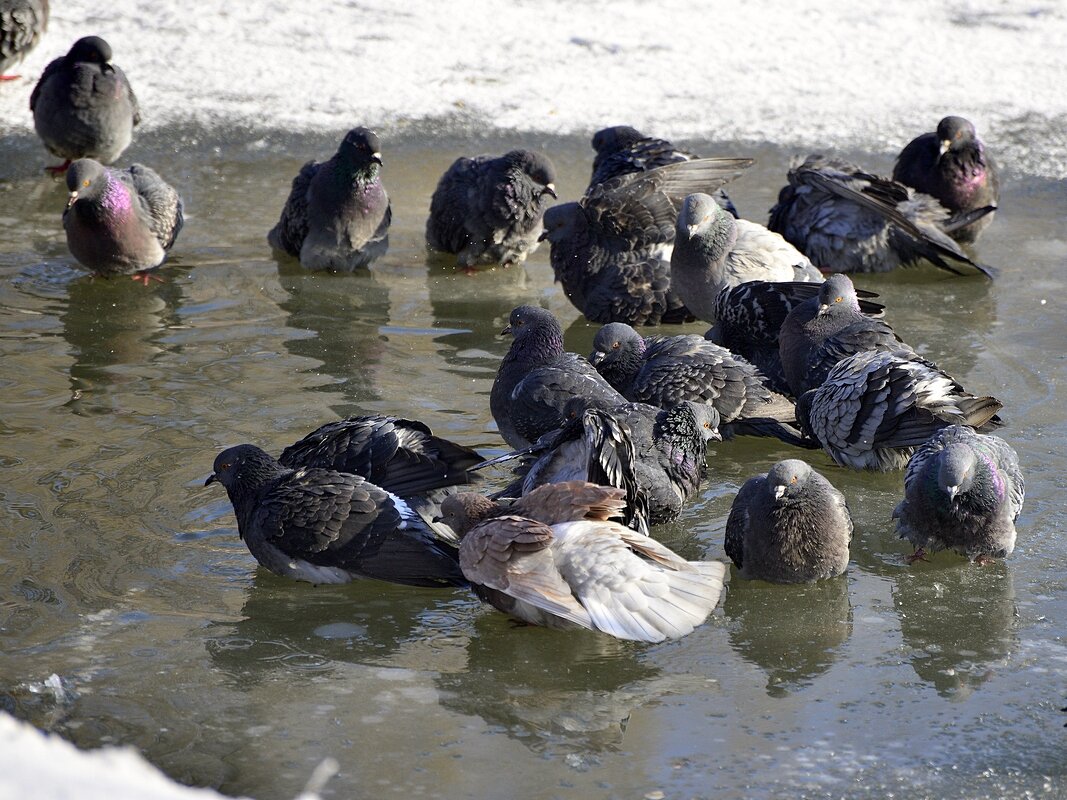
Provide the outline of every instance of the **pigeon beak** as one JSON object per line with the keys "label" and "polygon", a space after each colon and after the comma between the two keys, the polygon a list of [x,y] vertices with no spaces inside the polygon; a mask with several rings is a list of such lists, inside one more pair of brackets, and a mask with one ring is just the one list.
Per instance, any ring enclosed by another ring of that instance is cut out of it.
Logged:
{"label": "pigeon beak", "polygon": [[553,199],[558,199],[558,196],[556,192],[555,187],[553,183],[545,184],[544,192],[550,195]]}
{"label": "pigeon beak", "polygon": [[214,483],[218,482],[218,479],[215,473],[212,473],[206,480],[204,484],[205,487]]}
{"label": "pigeon beak", "polygon": [[688,238],[692,238],[696,235],[699,224],[695,224],[686,226],[686,233]]}
{"label": "pigeon beak", "polygon": [[722,441],[722,435],[718,428],[714,428],[710,430],[709,439],[713,441]]}
{"label": "pigeon beak", "polygon": [[589,360],[593,365],[597,365],[601,363],[606,359],[607,355],[606,353],[599,351],[594,351],[591,355]]}
{"label": "pigeon beak", "polygon": [[939,157],[942,156],[951,148],[952,142],[951,140],[946,139],[940,141],[939,148]]}
{"label": "pigeon beak", "polygon": [[508,335],[513,333],[512,328],[510,324],[501,330],[500,335]]}
{"label": "pigeon beak", "polygon": [[818,315],[820,316],[824,315],[828,313],[830,309],[830,304],[820,304],[818,308]]}
{"label": "pigeon beak", "polygon": [[774,494],[775,500],[780,500],[784,496],[787,487],[784,485],[776,485],[774,488]]}
{"label": "pigeon beak", "polygon": [[68,200],[66,206],[67,211],[74,205],[77,200],[79,195],[77,191],[71,191],[69,195]]}
{"label": "pigeon beak", "polygon": [[960,486],[956,485],[952,485],[947,487],[946,486],[946,491],[949,496],[950,500],[954,500],[960,492]]}
{"label": "pigeon beak", "polygon": [[541,233],[538,237],[538,242],[542,242],[549,237],[549,231],[546,227]]}
{"label": "pigeon beak", "polygon": [[380,165],[383,165],[381,154],[379,152],[375,152],[370,156],[370,160],[372,163],[376,163]]}

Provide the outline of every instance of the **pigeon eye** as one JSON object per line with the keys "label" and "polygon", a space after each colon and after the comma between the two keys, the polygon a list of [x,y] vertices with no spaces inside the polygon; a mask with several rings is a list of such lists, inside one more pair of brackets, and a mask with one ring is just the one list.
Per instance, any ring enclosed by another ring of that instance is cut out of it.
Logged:
{"label": "pigeon eye", "polygon": [[616,350],[619,349],[620,345],[620,343],[618,342],[614,342],[611,348]]}
{"label": "pigeon eye", "polygon": [[792,484],[794,484],[797,482],[797,478],[796,476],[792,476],[790,480],[791,485]]}
{"label": "pigeon eye", "polygon": [[88,187],[90,184],[90,180],[87,179],[83,181],[83,187]]}
{"label": "pigeon eye", "polygon": [[704,422],[703,425],[704,428],[710,429],[712,427],[711,426],[710,422]]}
{"label": "pigeon eye", "polygon": [[840,296],[839,296],[835,298],[834,302],[837,303],[841,302],[843,298]]}

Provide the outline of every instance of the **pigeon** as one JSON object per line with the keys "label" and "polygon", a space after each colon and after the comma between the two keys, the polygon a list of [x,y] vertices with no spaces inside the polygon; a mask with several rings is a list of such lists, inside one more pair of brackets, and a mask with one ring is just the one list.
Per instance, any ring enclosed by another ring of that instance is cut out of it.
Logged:
{"label": "pigeon", "polygon": [[1011,555],[1016,539],[1015,525],[1024,501],[1024,482],[1014,448],[998,437],[979,433],[966,426],[954,425],[944,428],[914,452],[905,472],[904,498],[893,513],[899,535],[917,548],[908,559],[910,564],[928,553],[949,548],[980,564]]}
{"label": "pigeon", "polygon": [[840,361],[859,352],[875,350],[911,350],[883,320],[870,317],[861,312],[858,295],[852,282],[845,274],[833,274],[821,285],[818,295],[798,304],[790,311],[781,327],[779,340],[782,369],[792,395],[798,397],[807,391],[822,385],[831,369]]}
{"label": "pigeon", "polygon": [[553,206],[545,212],[542,238],[551,241],[551,266],[569,301],[592,322],[606,323],[618,321],[634,325],[685,322],[690,316],[673,289],[669,263],[678,203],[693,191],[711,191],[732,179],[754,163],[751,159],[701,159],[662,166],[648,171],[624,175],[591,187],[580,201]]}
{"label": "pigeon", "polygon": [[500,264],[504,266],[521,263],[538,247],[542,230],[542,218],[550,197],[555,198],[555,168],[548,158],[539,153],[523,150],[513,150],[499,157],[458,158],[442,176],[432,196],[426,234],[428,246],[437,251],[456,254],[459,266],[468,269],[481,265]]}
{"label": "pigeon", "polygon": [[512,334],[514,339],[498,370],[490,395],[490,409],[502,437],[514,449],[525,448],[551,430],[559,428],[564,421],[563,409],[572,397],[579,396],[586,398],[596,407],[609,408],[625,403],[624,399],[582,356],[564,351],[563,334],[559,322],[550,311],[525,304],[514,309],[502,334]]}
{"label": "pigeon", "polygon": [[391,206],[380,176],[382,161],[378,136],[367,128],[357,127],[349,131],[333,157],[323,162],[308,161],[295,178],[278,222],[268,234],[268,242],[274,248],[299,259],[303,267],[312,270],[352,271],[367,266],[388,249],[388,231],[391,221]]}
{"label": "pigeon", "polygon": [[21,76],[3,74],[9,69],[21,62],[26,55],[35,47],[47,29],[49,18],[49,0],[0,0],[0,81],[14,80]]}
{"label": "pigeon", "polygon": [[844,496],[823,476],[802,460],[790,459],[775,463],[767,474],[753,477],[746,481],[734,499],[726,524],[725,550],[743,577],[778,583],[807,583],[844,574],[849,560],[849,546],[853,536],[853,522]]}
{"label": "pigeon", "polygon": [[92,159],[78,159],[71,164],[65,176],[70,195],[62,218],[69,248],[77,260],[96,275],[107,277],[126,273],[148,285],[149,276],[146,271],[159,266],[166,258],[184,224],[183,205],[177,191],[150,168],[136,163],[127,169],[109,168]]}
{"label": "pigeon", "polygon": [[[596,132],[592,139],[592,146],[596,153],[594,160],[589,189],[623,175],[646,171],[670,164],[699,159],[697,155],[680,149],[667,140],[648,137],[629,126],[612,126]],[[719,189],[713,193],[714,200],[734,217],[739,216],[735,206],[723,190]]]}
{"label": "pigeon", "polygon": [[357,475],[318,468],[288,469],[255,445],[245,444],[226,449],[217,456],[205,486],[218,481],[225,487],[237,517],[239,534],[260,565],[281,576],[317,584],[339,584],[366,577],[411,586],[434,587],[465,586],[455,546],[437,537],[402,499]]}
{"label": "pigeon", "polygon": [[645,338],[631,327],[622,323],[612,323],[601,328],[594,338],[590,362],[628,400],[669,408],[684,400],[713,405],[720,416],[724,435],[745,434],[778,437],[791,444],[804,446],[803,438],[790,424],[795,422],[795,410],[792,402],[768,389],[761,374],[749,362],[698,335],[657,336]]}
{"label": "pigeon", "polygon": [[[917,191],[932,196],[953,213],[976,211],[986,207],[996,207],[999,199],[999,175],[993,159],[986,154],[983,142],[978,138],[973,123],[961,117],[947,116],[940,121],[935,132],[924,133],[910,142],[901,152],[894,167],[893,180],[911,187]],[[993,219],[995,212],[991,211],[973,222],[953,230],[948,234],[959,243],[973,243]]]}
{"label": "pigeon", "polygon": [[[531,447],[487,461],[478,468],[522,457],[529,465],[517,486],[523,496],[542,484],[578,479],[618,487],[626,492],[627,507],[622,522],[642,532],[647,532],[649,525],[661,524],[677,518],[688,499],[699,487],[705,475],[708,441],[720,440],[718,411],[704,403],[682,402],[667,410],[641,403],[627,403],[608,410],[592,408],[584,398],[573,398],[564,409],[567,419],[560,431],[548,433]],[[515,492],[510,486],[504,494]]]}
{"label": "pigeon", "polygon": [[707,194],[697,193],[685,198],[677,218],[674,250],[671,259],[672,284],[679,297],[698,318],[715,323],[715,299],[722,289],[752,280],[822,282],[823,275],[807,258],[779,235],[758,224],[745,220],[735,220],[726,213]]}
{"label": "pigeon", "polygon": [[[823,284],[812,282],[784,282],[750,281],[720,290],[715,300],[715,325],[704,334],[706,339],[728,349],[752,363],[766,379],[768,387],[781,394],[792,395],[783,369],[779,349],[779,336],[783,323],[793,308],[820,293]],[[868,298],[878,297],[877,293],[857,289],[860,311],[869,316],[880,317],[884,312],[884,307]]]}
{"label": "pigeon", "polygon": [[315,468],[355,474],[398,496],[441,536],[447,538],[451,533],[436,528],[433,521],[440,513],[440,502],[449,494],[480,479],[469,469],[484,460],[477,452],[436,436],[421,422],[378,414],[350,417],[323,425],[283,451],[278,459],[282,466],[292,469]]}
{"label": "pigeon", "polygon": [[685,636],[705,620],[718,603],[726,576],[723,562],[688,562],[650,537],[591,513],[588,506],[576,508],[573,520],[560,520],[560,504],[541,497],[549,489],[556,496],[562,491],[601,492],[606,498],[619,500],[620,490],[573,482],[539,489],[512,507],[506,515],[496,516],[493,509],[480,521],[466,509],[459,516],[472,517],[473,527],[461,525],[460,565],[478,596],[519,621],[561,629],[586,628],[624,639],[654,643]]}
{"label": "pigeon", "polygon": [[996,427],[1003,423],[995,413],[1003,406],[995,397],[970,395],[952,378],[909,350],[861,352],[842,360],[829,373],[824,383],[801,396],[797,404],[797,420],[802,430],[814,437],[837,464],[846,467],[887,471],[903,468],[914,451],[941,429],[953,424],[964,424],[973,428]]}
{"label": "pigeon", "polygon": [[802,163],[791,168],[788,174],[788,183],[779,193],[777,204],[771,209],[768,227],[778,233],[826,270],[833,272],[886,272],[901,266],[911,266],[924,259],[943,270],[959,275],[979,273],[992,279],[992,269],[974,261],[962,251],[949,234],[991,212],[993,207],[987,207],[953,217],[936,199],[894,181],[862,171],[858,166],[843,160],[812,154]]}
{"label": "pigeon", "polygon": [[77,40],[67,54],[48,63],[31,95],[30,104],[36,131],[50,153],[65,160],[62,165],[47,168],[55,175],[64,172],[75,159],[90,158],[105,164],[113,163],[131,142],[133,129],[141,120],[138,102],[123,71],[111,63],[112,49],[106,41],[95,35]]}

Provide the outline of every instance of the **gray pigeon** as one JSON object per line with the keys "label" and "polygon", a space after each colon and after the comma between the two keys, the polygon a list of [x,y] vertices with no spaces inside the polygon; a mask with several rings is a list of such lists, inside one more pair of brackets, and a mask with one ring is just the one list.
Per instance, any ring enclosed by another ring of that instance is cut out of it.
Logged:
{"label": "gray pigeon", "polygon": [[379,139],[375,133],[362,126],[349,131],[333,157],[323,162],[308,161],[295,178],[278,222],[268,234],[268,241],[272,247],[299,259],[304,268],[314,270],[352,271],[366,266],[385,253],[388,247],[388,231],[391,221],[391,206],[380,176],[382,164]]}
{"label": "gray pigeon", "polygon": [[426,231],[428,247],[442,252],[456,254],[459,266],[468,269],[481,265],[500,264],[504,266],[521,263],[538,247],[542,230],[542,218],[550,197],[555,198],[555,169],[550,160],[542,154],[525,150],[513,150],[499,157],[458,158],[442,176],[432,197]]}
{"label": "gray pigeon", "polygon": [[685,321],[690,315],[672,289],[669,263],[678,205],[685,196],[696,191],[711,191],[732,179],[754,163],[751,159],[698,159],[625,175],[591,187],[579,202],[557,205],[545,212],[543,237],[551,242],[551,260],[556,280],[560,282],[568,299],[591,321],[603,323],[618,321],[638,325]]}
{"label": "gray pigeon", "polygon": [[826,270],[834,272],[883,272],[927,260],[940,269],[959,275],[980,273],[991,278],[991,268],[973,261],[948,235],[993,210],[987,207],[953,217],[937,200],[894,181],[865,172],[851,162],[814,155],[789,170],[787,185],[780,190],[777,204],[771,209],[768,225]]}
{"label": "gray pigeon", "polygon": [[968,393],[953,379],[909,350],[862,352],[844,359],[831,369],[824,383],[802,395],[797,404],[797,418],[801,429],[815,437],[836,463],[846,467],[887,471],[903,468],[914,451],[940,430],[952,424],[962,424],[975,428],[1000,426],[1001,420],[995,414],[1003,405],[993,397],[976,397]]}
{"label": "gray pigeon", "polygon": [[910,541],[917,550],[908,558],[909,563],[923,558],[927,553],[949,548],[980,564],[1011,555],[1016,539],[1015,524],[1023,504],[1024,482],[1014,449],[1000,438],[975,432],[969,427],[953,425],[943,429],[916,451],[909,462],[905,474],[905,496],[893,513],[900,536]]}
{"label": "gray pigeon", "polygon": [[780,355],[783,371],[792,395],[798,397],[807,391],[822,385],[831,369],[840,361],[859,352],[875,350],[911,350],[884,321],[862,313],[857,293],[851,280],[844,274],[834,274],[821,284],[819,294],[794,307],[787,316],[780,330]]}
{"label": "gray pigeon", "polygon": [[[725,565],[720,562],[689,562],[649,537],[590,512],[589,507],[575,509],[573,520],[559,520],[562,505],[542,496],[546,491],[557,497],[562,491],[599,492],[617,501],[618,490],[573,482],[542,488],[525,497],[504,516],[498,516],[491,507],[486,518],[477,522],[477,508],[465,509],[454,517],[461,533],[460,564],[476,593],[499,610],[527,623],[563,629],[583,628],[607,633],[621,639],[654,642],[683,637],[703,622],[716,606],[723,589]],[[462,518],[476,523],[468,530]]]}
{"label": "gray pigeon", "polygon": [[0,81],[15,80],[18,75],[4,75],[6,71],[22,61],[25,56],[35,47],[47,29],[49,17],[49,0],[0,0]]}
{"label": "gray pigeon", "polygon": [[698,318],[715,323],[715,300],[722,289],[754,280],[822,282],[823,276],[807,258],[779,235],[756,223],[740,219],[736,220],[726,213],[707,194],[697,193],[685,198],[677,219],[674,251],[671,260],[672,285],[682,301]]}
{"label": "gray pigeon", "polygon": [[685,400],[712,405],[720,415],[723,433],[728,436],[736,434],[775,436],[791,444],[804,446],[805,441],[790,424],[795,422],[795,410],[792,402],[768,389],[761,374],[747,361],[698,335],[689,335],[642,337],[631,327],[622,323],[612,323],[600,329],[594,338],[590,361],[612,386],[631,401],[646,403],[663,408],[670,408]]}
{"label": "gray pigeon", "polygon": [[106,277],[133,273],[132,278],[148,283],[149,277],[146,271],[157,267],[164,261],[183,225],[183,205],[178,193],[153,170],[137,163],[124,170],[107,168],[92,159],[80,159],[71,164],[65,179],[70,193],[63,219],[69,249],[76,259],[95,274]]}
{"label": "gray pigeon", "polygon": [[847,569],[853,524],[844,496],[823,476],[803,461],[792,459],[777,462],[767,474],[754,477],[745,482],[733,502],[726,526],[725,549],[743,577],[779,583],[806,583],[840,575]]}
{"label": "gray pigeon", "polygon": [[133,129],[141,120],[138,102],[122,70],[111,62],[113,49],[101,37],[91,36],[77,40],[67,54],[49,63],[31,94],[30,104],[36,131],[50,153],[66,161],[61,166],[47,168],[54,174],[63,173],[74,159],[91,158],[106,164],[113,163],[131,142]]}
{"label": "gray pigeon", "polygon": [[[783,394],[792,394],[783,369],[779,349],[779,337],[783,323],[791,311],[800,304],[819,295],[823,283],[751,281],[721,290],[715,300],[715,325],[704,334],[706,339],[728,349],[752,363],[766,379],[768,385],[773,391]],[[858,289],[860,311],[867,315],[878,317],[884,313],[884,307],[868,298],[878,297],[877,293]]]}
{"label": "gray pigeon", "polygon": [[501,435],[512,448],[525,448],[549,431],[559,428],[565,420],[563,409],[571,398],[577,396],[586,398],[594,408],[609,408],[625,403],[625,398],[609,385],[583,357],[564,351],[562,330],[558,321],[550,311],[525,304],[514,309],[502,334],[512,334],[514,339],[498,370],[490,395],[490,408]]}
{"label": "gray pigeon", "polygon": [[316,468],[287,469],[258,447],[244,443],[219,453],[205,485],[218,481],[226,488],[237,518],[239,534],[258,562],[277,575],[318,584],[338,584],[365,577],[414,586],[438,587],[467,585],[457,562],[456,547],[436,536],[401,499],[356,475]]}
{"label": "gray pigeon", "polygon": [[[670,164],[699,159],[697,155],[680,149],[667,140],[648,137],[629,126],[613,126],[596,131],[592,139],[592,146],[596,153],[589,186],[589,191],[595,186],[621,176],[646,171]],[[734,217],[739,216],[735,206],[723,190],[718,188],[713,194],[714,200]]]}
{"label": "gray pigeon", "polygon": [[[997,206],[999,198],[999,175],[993,159],[986,154],[983,142],[978,138],[973,124],[962,117],[950,116],[940,120],[936,132],[924,133],[910,142],[900,153],[893,171],[893,179],[935,198],[954,214]],[[973,243],[993,219],[995,213],[991,211],[972,223],[953,229],[949,235],[958,242]]]}

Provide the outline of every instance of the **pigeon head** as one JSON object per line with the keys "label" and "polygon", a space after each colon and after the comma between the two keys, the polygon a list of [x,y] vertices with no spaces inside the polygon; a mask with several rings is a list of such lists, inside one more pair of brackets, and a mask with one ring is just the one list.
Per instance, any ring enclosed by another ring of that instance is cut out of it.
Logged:
{"label": "pigeon head", "polygon": [[435,520],[448,525],[461,538],[472,528],[477,524],[495,513],[497,508],[493,501],[481,495],[471,492],[465,492],[449,495],[441,504],[441,516]]}
{"label": "pigeon head", "polygon": [[641,367],[642,357],[646,347],[645,339],[630,325],[623,323],[609,323],[601,328],[594,337],[592,351],[588,359],[607,381],[617,390],[624,394]]}
{"label": "pigeon head", "polygon": [[357,168],[366,167],[372,164],[382,165],[381,148],[380,141],[376,133],[364,127],[358,127],[352,129],[347,133],[338,150],[338,155],[348,163]]}
{"label": "pigeon head", "polygon": [[818,316],[824,316],[840,311],[859,311],[859,301],[852,281],[845,275],[841,273],[835,273],[827,278],[820,287],[818,298]]}
{"label": "pigeon head", "polygon": [[536,306],[524,305],[515,308],[510,314],[508,325],[501,331],[502,335],[510,334],[518,340],[539,333],[557,336],[562,341],[562,329],[558,321],[550,311]]}
{"label": "pigeon head", "polygon": [[720,422],[719,412],[711,404],[684,401],[680,405],[685,407],[691,415],[701,436],[704,441],[722,441],[722,436],[718,429]]}
{"label": "pigeon head", "polygon": [[540,236],[539,241],[549,240],[553,244],[574,238],[578,233],[586,228],[585,223],[586,219],[579,204],[574,201],[553,206],[545,211],[542,222],[544,229]]}
{"label": "pigeon head", "polygon": [[683,202],[677,218],[676,231],[676,238],[681,241],[697,239],[708,249],[713,260],[717,260],[728,251],[736,236],[736,232],[733,217],[722,209],[711,196],[703,193],[696,193],[687,196]]}
{"label": "pigeon head", "polygon": [[774,496],[775,501],[779,501],[784,497],[788,498],[793,497],[803,489],[812,471],[810,466],[804,461],[797,459],[788,459],[776,463],[767,474],[767,487]]}
{"label": "pigeon head", "polygon": [[592,139],[592,147],[599,155],[611,154],[627,148],[646,137],[633,127],[620,125],[606,128],[596,132]]}
{"label": "pigeon head", "polygon": [[939,144],[939,155],[942,156],[948,152],[962,149],[974,143],[976,138],[976,132],[972,123],[964,118],[956,116],[949,116],[944,118],[939,122],[936,133]]}
{"label": "pigeon head", "polygon": [[88,36],[77,40],[71,48],[66,57],[68,63],[93,63],[103,65],[108,64],[112,58],[112,50],[109,44],[102,38],[95,36]]}
{"label": "pigeon head", "polygon": [[525,150],[514,150],[505,155],[505,159],[511,164],[517,167],[539,186],[543,187],[542,193],[546,193],[554,198],[558,197],[555,190],[556,172],[553,164],[544,154]]}
{"label": "pigeon head", "polygon": [[69,193],[67,208],[71,208],[78,199],[92,199],[100,196],[107,187],[109,182],[108,172],[104,166],[92,159],[78,159],[71,164],[66,175],[66,181]]}
{"label": "pigeon head", "polygon": [[939,489],[945,493],[951,500],[955,500],[957,496],[968,491],[972,486],[978,466],[977,458],[973,450],[965,444],[955,443],[949,445],[939,454],[937,478]]}
{"label": "pigeon head", "polygon": [[277,476],[283,469],[274,458],[258,447],[250,444],[243,444],[223,450],[215,459],[212,474],[205,482],[205,486],[217,482],[223,485],[231,495],[248,491],[253,491],[263,484]]}

